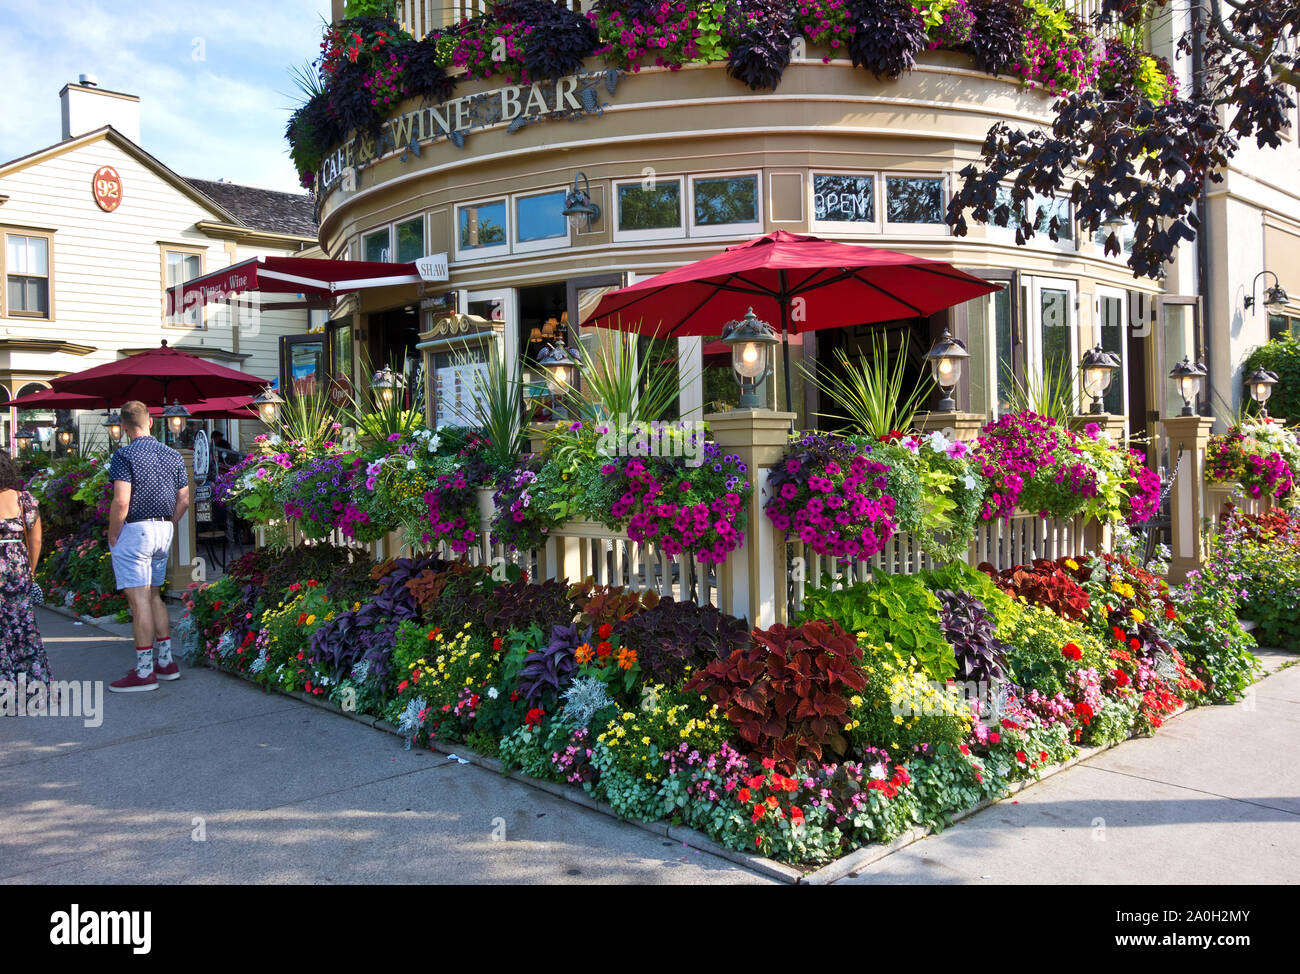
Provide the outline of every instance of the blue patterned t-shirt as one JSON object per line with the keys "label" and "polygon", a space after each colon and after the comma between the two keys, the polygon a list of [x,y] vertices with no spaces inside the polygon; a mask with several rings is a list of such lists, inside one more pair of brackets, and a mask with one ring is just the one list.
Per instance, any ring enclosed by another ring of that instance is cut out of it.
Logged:
{"label": "blue patterned t-shirt", "polygon": [[115,451],[110,461],[109,474],[111,480],[129,482],[132,486],[129,508],[126,519],[127,523],[150,518],[171,518],[175,511],[177,492],[189,484],[184,460],[178,452],[162,444],[151,436],[141,436]]}

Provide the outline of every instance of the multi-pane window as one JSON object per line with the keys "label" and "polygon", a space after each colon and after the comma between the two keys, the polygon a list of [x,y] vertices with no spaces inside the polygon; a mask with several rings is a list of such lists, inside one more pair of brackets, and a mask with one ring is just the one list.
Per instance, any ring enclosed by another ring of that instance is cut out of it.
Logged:
{"label": "multi-pane window", "polygon": [[182,296],[181,285],[202,274],[202,256],[197,253],[167,250],[164,255],[165,267],[165,287],[174,297],[174,308],[166,323],[173,326],[194,328],[203,327],[202,306],[197,302],[192,302],[191,306],[186,309]]}
{"label": "multi-pane window", "polygon": [[49,241],[47,237],[11,233],[6,235],[5,269],[6,281],[6,310],[8,314],[48,318],[50,314],[50,296]]}

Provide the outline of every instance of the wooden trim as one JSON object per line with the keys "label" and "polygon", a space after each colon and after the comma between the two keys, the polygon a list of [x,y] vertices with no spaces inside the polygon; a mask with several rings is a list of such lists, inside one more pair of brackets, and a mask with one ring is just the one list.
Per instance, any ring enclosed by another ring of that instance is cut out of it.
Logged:
{"label": "wooden trim", "polygon": [[[0,231],[0,318],[7,318],[17,321],[40,322],[56,322],[54,232],[24,227],[2,227]],[[42,237],[47,243],[47,313],[43,315],[27,312],[11,312],[9,308],[9,296],[7,259],[8,251],[8,238],[11,234],[18,236]]]}
{"label": "wooden trim", "polygon": [[52,353],[64,353],[83,356],[98,350],[93,346],[88,346],[57,339],[21,338],[0,338],[0,350],[29,351]]}
{"label": "wooden trim", "polygon": [[211,237],[222,239],[234,239],[254,241],[265,244],[280,245],[282,249],[297,251],[318,245],[318,239],[310,236],[261,230],[239,225],[214,221],[198,221],[194,226],[201,232]]}

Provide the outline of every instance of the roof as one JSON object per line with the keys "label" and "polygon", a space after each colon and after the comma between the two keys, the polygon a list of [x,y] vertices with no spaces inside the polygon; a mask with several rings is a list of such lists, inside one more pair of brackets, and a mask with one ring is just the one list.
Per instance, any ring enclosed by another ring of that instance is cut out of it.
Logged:
{"label": "roof", "polygon": [[314,202],[310,196],[265,189],[228,182],[188,178],[185,181],[235,217],[240,223],[253,229],[274,233],[292,234],[315,239],[318,232]]}

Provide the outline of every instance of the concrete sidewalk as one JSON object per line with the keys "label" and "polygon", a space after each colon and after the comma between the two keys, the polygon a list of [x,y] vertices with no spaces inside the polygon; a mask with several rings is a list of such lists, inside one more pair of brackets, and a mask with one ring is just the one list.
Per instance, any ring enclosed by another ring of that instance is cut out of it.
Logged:
{"label": "concrete sidewalk", "polygon": [[[187,669],[183,679],[144,694],[105,694],[102,727],[84,727],[82,719],[34,717],[0,720],[0,883],[428,883],[441,882],[754,883],[767,881],[740,866],[682,846],[495,774],[421,750],[403,751],[397,738],[207,669]],[[132,641],[42,610],[38,618],[57,680],[115,680],[132,665]]]}
{"label": "concrete sidewalk", "polygon": [[[945,832],[913,844],[840,882],[879,884],[1295,884],[1300,876],[1300,763],[1295,759],[1300,743],[1300,665],[1267,676],[1238,705],[1197,708],[1168,721],[1153,737],[1127,741],[962,821]],[[1295,656],[1266,650],[1262,655],[1271,670]]]}

